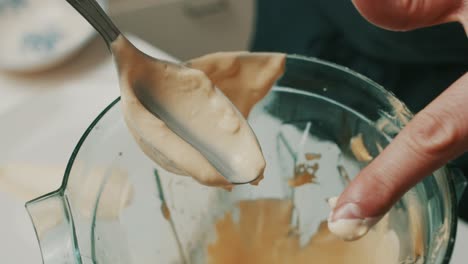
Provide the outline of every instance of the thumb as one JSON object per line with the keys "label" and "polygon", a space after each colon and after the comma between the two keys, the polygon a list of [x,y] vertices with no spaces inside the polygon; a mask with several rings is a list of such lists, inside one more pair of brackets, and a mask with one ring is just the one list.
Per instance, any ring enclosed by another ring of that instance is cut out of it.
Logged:
{"label": "thumb", "polygon": [[[333,232],[340,220],[359,220],[361,231],[357,236],[361,236],[382,216],[412,187],[428,175],[468,149],[468,72],[423,110],[417,114],[379,156],[365,168],[358,175],[346,188],[339,198],[329,220],[329,228]],[[348,235],[348,240],[356,238]]]}

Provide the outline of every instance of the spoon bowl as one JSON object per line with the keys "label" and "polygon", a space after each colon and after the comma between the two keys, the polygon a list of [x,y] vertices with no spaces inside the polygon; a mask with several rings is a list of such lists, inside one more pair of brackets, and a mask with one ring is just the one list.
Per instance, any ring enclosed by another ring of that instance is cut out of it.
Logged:
{"label": "spoon bowl", "polygon": [[255,135],[245,119],[232,103],[218,90],[203,72],[180,64],[176,64],[152,58],[137,49],[124,37],[95,0],[66,0],[100,33],[114,56],[120,78],[122,101],[126,123],[141,148],[150,158],[169,171],[179,174],[191,176],[205,185],[226,186],[249,183],[261,179],[265,165],[263,155]]}

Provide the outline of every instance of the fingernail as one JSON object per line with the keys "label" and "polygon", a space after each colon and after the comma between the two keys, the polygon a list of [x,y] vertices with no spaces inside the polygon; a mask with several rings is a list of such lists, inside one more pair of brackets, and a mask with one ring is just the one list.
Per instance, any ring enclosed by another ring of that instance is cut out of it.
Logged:
{"label": "fingernail", "polygon": [[364,217],[361,208],[355,203],[346,203],[330,213],[328,220],[328,227],[331,232],[342,239],[348,241],[356,240],[364,236],[370,229],[373,226],[379,221],[381,217]]}
{"label": "fingernail", "polygon": [[331,221],[335,221],[341,219],[363,219],[364,217],[362,214],[361,208],[356,204],[354,203],[347,203],[335,209],[334,208],[332,214]]}

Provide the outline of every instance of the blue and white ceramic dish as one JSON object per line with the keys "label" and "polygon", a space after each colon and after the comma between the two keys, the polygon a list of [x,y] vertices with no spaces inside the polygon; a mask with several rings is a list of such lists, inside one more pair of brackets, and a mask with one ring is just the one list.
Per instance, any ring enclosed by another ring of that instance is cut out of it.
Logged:
{"label": "blue and white ceramic dish", "polygon": [[[0,0],[0,69],[11,71],[34,71],[43,70],[51,67],[63,62],[86,44],[95,35],[95,31],[91,27],[65,0]],[[107,7],[107,0],[98,0],[105,10]]]}

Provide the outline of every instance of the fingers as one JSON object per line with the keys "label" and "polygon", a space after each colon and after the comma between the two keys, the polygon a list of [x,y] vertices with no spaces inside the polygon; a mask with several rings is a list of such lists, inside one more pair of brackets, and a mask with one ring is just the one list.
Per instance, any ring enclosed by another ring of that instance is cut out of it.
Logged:
{"label": "fingers", "polygon": [[353,180],[338,199],[336,206],[330,217],[331,222],[342,220],[360,220],[371,225],[376,224],[374,220],[385,214],[400,197],[423,178],[452,159],[468,150],[468,72],[456,82],[415,117],[401,132],[386,149]]}
{"label": "fingers", "polygon": [[468,1],[462,0],[353,0],[353,2],[361,14],[372,23],[384,28],[392,30],[409,30],[449,22],[458,21],[465,25],[466,30],[468,27]]}

